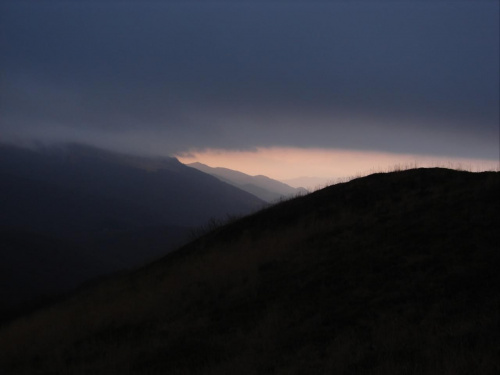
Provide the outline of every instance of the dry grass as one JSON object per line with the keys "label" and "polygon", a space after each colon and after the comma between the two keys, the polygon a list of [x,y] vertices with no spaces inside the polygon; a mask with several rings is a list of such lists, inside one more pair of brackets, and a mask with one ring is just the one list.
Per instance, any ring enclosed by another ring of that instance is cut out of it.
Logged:
{"label": "dry grass", "polygon": [[492,374],[500,372],[500,295],[500,280],[496,267],[500,261],[497,227],[499,223],[499,173],[477,174],[439,170],[421,170],[370,176],[282,203],[214,230],[178,251],[151,265],[84,290],[61,304],[14,322],[0,330],[0,369],[6,374],[234,374],[332,374]]}

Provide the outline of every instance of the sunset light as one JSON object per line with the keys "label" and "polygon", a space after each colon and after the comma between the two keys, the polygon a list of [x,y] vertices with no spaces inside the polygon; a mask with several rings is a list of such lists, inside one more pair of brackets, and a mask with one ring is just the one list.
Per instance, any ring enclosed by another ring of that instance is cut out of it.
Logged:
{"label": "sunset light", "polygon": [[429,156],[410,154],[400,154],[370,151],[288,148],[272,147],[274,148],[259,148],[253,151],[233,151],[217,149],[210,149],[202,151],[194,151],[177,155],[178,159],[183,163],[199,162],[214,167],[221,167],[238,170],[251,175],[265,175],[297,187],[302,186],[311,190],[343,179],[375,172],[383,172],[399,168],[422,167],[440,167],[464,169],[474,171],[497,170],[499,165],[497,161],[465,158],[453,158],[438,156]]}

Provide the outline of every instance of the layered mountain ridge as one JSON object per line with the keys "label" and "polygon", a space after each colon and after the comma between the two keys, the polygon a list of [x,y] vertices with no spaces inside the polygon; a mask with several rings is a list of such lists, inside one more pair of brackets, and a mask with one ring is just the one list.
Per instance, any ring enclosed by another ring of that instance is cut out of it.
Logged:
{"label": "layered mountain ridge", "polygon": [[237,187],[254,195],[267,202],[275,202],[281,199],[306,194],[307,190],[303,188],[294,188],[284,183],[270,178],[266,176],[260,175],[252,176],[241,172],[226,168],[218,167],[211,167],[201,163],[196,162],[187,165],[193,168],[214,176],[225,182]]}

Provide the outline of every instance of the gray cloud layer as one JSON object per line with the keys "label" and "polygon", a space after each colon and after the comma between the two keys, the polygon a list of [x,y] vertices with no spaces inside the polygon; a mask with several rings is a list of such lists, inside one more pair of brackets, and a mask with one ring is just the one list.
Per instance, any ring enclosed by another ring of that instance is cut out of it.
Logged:
{"label": "gray cloud layer", "polygon": [[334,147],[491,158],[498,158],[499,76],[499,5],[496,1],[464,2],[334,2],[330,3],[252,2],[116,2],[2,2],[0,6],[1,68],[1,133],[4,138],[34,138],[78,140],[153,153],[170,153],[195,148],[211,147],[245,149],[262,146]]}

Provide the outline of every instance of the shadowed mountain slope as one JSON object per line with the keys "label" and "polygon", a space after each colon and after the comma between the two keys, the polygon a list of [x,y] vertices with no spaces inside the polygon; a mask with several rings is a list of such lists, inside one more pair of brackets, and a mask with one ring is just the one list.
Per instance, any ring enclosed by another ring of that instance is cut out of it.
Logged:
{"label": "shadowed mountain slope", "polygon": [[148,158],[115,153],[77,144],[71,144],[31,150],[0,143],[0,254],[2,263],[0,317],[17,303],[37,300],[50,293],[66,291],[84,281],[103,274],[140,265],[164,255],[186,241],[191,228],[203,225],[211,218],[223,219],[229,214],[246,214],[260,208],[265,203],[256,197],[208,175],[185,166],[173,158]]}
{"label": "shadowed mountain slope", "polygon": [[[244,214],[261,207],[263,202],[255,197],[206,174],[187,167],[174,158],[148,158],[119,154],[77,144],[71,144],[34,151],[0,144],[0,173],[2,177],[1,192],[6,205],[0,218],[0,226],[27,226],[61,235],[72,235],[90,231],[144,227],[151,225],[174,225],[195,226],[203,224],[212,217],[224,217],[228,214]],[[49,220],[45,219],[46,215],[51,215]]]}
{"label": "shadowed mountain slope", "polygon": [[64,302],[0,328],[0,371],[18,374],[80,373],[163,374],[333,374],[496,374],[500,368],[500,272],[500,232],[500,176],[498,172],[472,173],[441,169],[419,169],[369,176],[329,187],[306,196],[284,202],[219,228],[148,266],[85,289]]}
{"label": "shadowed mountain slope", "polygon": [[254,195],[267,202],[275,202],[284,197],[289,197],[307,193],[307,190],[303,188],[295,188],[278,181],[262,175],[251,176],[241,172],[221,167],[213,168],[201,163],[196,162],[187,165],[203,172],[214,176],[225,182],[237,187]]}

